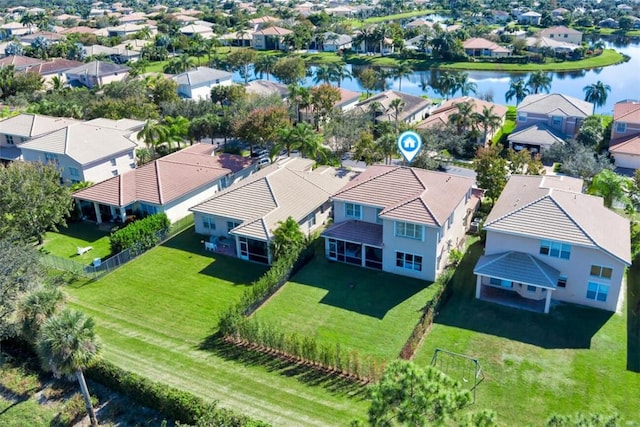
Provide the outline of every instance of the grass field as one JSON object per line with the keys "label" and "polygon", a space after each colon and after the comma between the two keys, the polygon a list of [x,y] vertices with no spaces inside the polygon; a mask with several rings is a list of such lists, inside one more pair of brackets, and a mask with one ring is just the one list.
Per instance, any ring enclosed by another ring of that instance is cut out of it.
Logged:
{"label": "grass field", "polygon": [[[68,227],[60,227],[58,232],[46,232],[42,249],[61,258],[67,258],[80,263],[89,264],[94,258],[103,258],[110,255],[109,232],[100,230],[96,224],[87,222],[77,222],[73,223],[69,223]],[[77,254],[77,247],[87,247],[92,245],[93,249],[79,256]]]}
{"label": "grass field", "polygon": [[268,356],[238,351],[220,342],[213,336],[218,313],[238,299],[245,287],[266,269],[262,266],[204,252],[200,239],[191,228],[160,246],[155,248],[96,282],[68,288],[72,304],[96,319],[98,333],[104,345],[104,357],[122,368],[134,371],[151,379],[190,391],[206,399],[219,400],[220,405],[278,425],[340,425],[366,411],[362,389],[326,376],[319,376]]}
{"label": "grass field", "polygon": [[425,304],[435,292],[426,282],[339,263],[331,263],[320,253],[287,283],[280,292],[255,314],[256,318],[281,325],[282,330],[315,337],[321,342],[341,345],[359,352],[390,360],[397,357],[419,319]]}
{"label": "grass field", "polygon": [[[474,299],[475,279],[472,273],[473,267],[482,250],[477,242],[467,254],[453,281],[453,296],[440,311],[431,330],[415,361],[422,365],[429,364],[435,347],[478,357],[487,379],[479,387],[476,408],[490,408],[498,412],[500,422],[506,425],[543,425],[552,413],[571,414],[580,411],[618,412],[628,420],[638,421],[637,399],[640,388],[640,374],[630,371],[640,369],[640,322],[636,315],[629,322],[629,336],[627,336],[627,314],[617,314],[566,304],[555,307],[546,315],[501,306]],[[637,316],[639,304],[640,271],[636,265],[630,274],[628,303],[634,306]]]}

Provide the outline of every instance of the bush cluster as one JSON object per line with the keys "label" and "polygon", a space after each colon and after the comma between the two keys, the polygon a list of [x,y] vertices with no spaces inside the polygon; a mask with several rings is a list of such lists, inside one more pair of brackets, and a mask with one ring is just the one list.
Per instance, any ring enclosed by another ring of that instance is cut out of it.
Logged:
{"label": "bush cluster", "polygon": [[126,249],[133,248],[141,252],[145,251],[152,248],[159,243],[169,230],[170,222],[165,213],[160,213],[145,217],[145,218],[131,223],[125,227],[113,232],[110,237],[110,246],[112,254],[116,254]]}

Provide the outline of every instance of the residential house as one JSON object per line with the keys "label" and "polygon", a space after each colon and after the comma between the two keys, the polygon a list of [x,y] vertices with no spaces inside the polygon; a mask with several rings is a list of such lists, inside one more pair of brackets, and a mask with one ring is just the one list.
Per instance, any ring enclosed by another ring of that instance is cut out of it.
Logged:
{"label": "residential house", "polygon": [[463,48],[466,55],[474,57],[486,56],[491,57],[503,57],[511,55],[511,49],[499,45],[489,40],[482,38],[471,38],[463,41]]}
{"label": "residential house", "polygon": [[188,37],[193,37],[197,35],[205,39],[212,39],[215,35],[211,27],[210,26],[200,25],[193,23],[180,28],[180,33]]}
{"label": "residential house", "polygon": [[505,24],[511,20],[511,16],[508,12],[500,10],[493,10],[489,12],[489,16],[488,18],[492,23],[497,24]]}
{"label": "residential house", "polygon": [[73,194],[85,218],[99,223],[106,222],[124,222],[130,215],[142,216],[164,212],[173,223],[189,215],[189,207],[202,202],[233,183],[255,172],[255,161],[249,158],[225,153],[218,154],[214,152],[214,146],[209,144],[195,144],[184,149],[90,187],[80,190]]}
{"label": "residential house", "polygon": [[67,82],[73,86],[85,86],[89,88],[97,87],[101,87],[106,84],[116,81],[123,81],[129,74],[129,66],[100,61],[93,61],[67,71],[66,74]]}
{"label": "residential house", "polygon": [[609,151],[615,162],[617,168],[621,168],[636,169],[640,168],[640,101],[636,100],[626,100],[614,104],[614,110],[613,121]]}
{"label": "residential house", "polygon": [[584,185],[583,180],[562,176],[530,176],[514,175],[509,180],[483,225],[486,235],[485,254],[478,261],[474,269],[477,276],[476,297],[498,302],[507,301],[545,313],[549,312],[551,300],[567,302],[595,307],[615,312],[623,297],[622,286],[625,270],[631,263],[629,221],[604,206],[602,198],[581,193]]}
{"label": "residential house", "polygon": [[434,282],[446,266],[450,250],[461,247],[465,241],[465,233],[479,200],[472,195],[473,179],[444,173],[415,168],[396,166],[377,165],[369,167],[355,179],[332,196],[334,223],[321,234],[325,240],[325,253],[328,259],[380,270]]}
{"label": "residential house", "polygon": [[[368,112],[372,112],[375,116],[375,121],[386,121],[395,122],[397,113],[397,121],[412,124],[422,121],[427,115],[432,104],[430,100],[417,96],[411,95],[397,91],[389,90],[374,95],[357,104],[357,107]],[[400,100],[398,108],[394,108],[394,104],[398,102],[394,100]]]}
{"label": "residential house", "polygon": [[531,11],[520,14],[518,18],[519,23],[526,25],[533,25],[537,26],[540,25],[540,21],[542,16],[541,14],[533,11]]}
{"label": "residential house", "polygon": [[434,24],[434,23],[423,18],[418,18],[413,20],[406,24],[406,29],[425,28],[433,28]]}
{"label": "residential house", "polygon": [[117,122],[101,118],[99,122],[78,122],[69,124],[63,128],[48,133],[19,144],[23,160],[29,162],[55,163],[60,169],[63,182],[72,184],[83,181],[98,183],[135,168],[136,164],[135,150],[138,146],[137,133],[145,123],[140,121],[126,120],[127,127],[118,126]]}
{"label": "residential house", "polygon": [[484,145],[487,141],[491,141],[496,132],[503,127],[506,117],[507,107],[503,105],[497,104],[473,97],[465,96],[463,97],[453,98],[444,102],[438,107],[424,120],[417,125],[417,129],[427,129],[436,126],[446,126],[449,122],[451,115],[458,112],[458,104],[463,103],[471,103],[474,114],[482,115],[485,108],[490,109],[493,114],[499,118],[499,125],[492,129],[486,129],[486,141],[482,140],[485,130],[481,124],[479,124],[479,130],[483,134],[478,138],[478,142]]}
{"label": "residential house", "polygon": [[347,17],[354,16],[357,12],[355,8],[348,6],[339,5],[334,7],[324,8],[324,12],[330,15],[342,17]]}
{"label": "residential house", "polygon": [[287,85],[273,81],[261,79],[249,81],[245,88],[245,92],[250,95],[263,96],[267,96],[275,94],[279,96],[283,100],[289,97],[289,88]]}
{"label": "residential house", "polygon": [[28,113],[22,113],[17,115],[0,121],[0,160],[5,161],[12,161],[20,159],[22,154],[19,145],[29,140],[63,128],[71,124],[80,122],[73,119],[53,117],[46,116]]}
{"label": "residential house", "polygon": [[18,41],[22,43],[31,45],[34,41],[38,39],[42,39],[47,40],[50,44],[55,44],[65,40],[67,36],[55,32],[47,31],[39,31],[36,32],[18,36]]}
{"label": "residential house", "polygon": [[338,87],[340,94],[340,100],[335,104],[335,108],[339,109],[340,111],[345,112],[349,111],[355,108],[359,102],[361,97],[362,93]]}
{"label": "residential house", "polygon": [[348,35],[343,34],[339,34],[332,32],[327,32],[322,35],[324,41],[321,43],[322,51],[327,52],[336,52],[342,50],[350,49],[352,45],[352,37]]}
{"label": "residential house", "polygon": [[16,71],[25,71],[31,67],[39,65],[45,62],[45,61],[35,58],[25,56],[17,55],[12,55],[4,58],[0,59],[0,68],[12,65]]}
{"label": "residential house", "polygon": [[265,16],[254,18],[248,21],[248,23],[252,28],[255,31],[271,26],[279,24],[281,21],[281,19],[271,16]]}
{"label": "residential house", "polygon": [[275,26],[273,26],[255,31],[252,36],[252,47],[257,50],[279,50],[285,48],[284,41],[285,36],[294,33],[290,30]]}
{"label": "residential house", "polygon": [[562,41],[578,45],[582,44],[582,39],[583,33],[579,31],[569,28],[565,26],[554,26],[554,27],[542,29],[538,33],[540,37],[548,38]]}
{"label": "residential house", "polygon": [[26,26],[18,22],[10,22],[0,25],[0,29],[6,34],[8,38],[15,36],[19,36],[32,33],[36,28],[35,26]]}
{"label": "residential house", "polygon": [[557,8],[551,11],[551,14],[552,18],[556,19],[557,18],[562,18],[563,16],[564,15],[570,12],[568,9],[560,7],[561,8]]}
{"label": "residential house", "polygon": [[575,137],[579,130],[581,125],[585,118],[593,114],[594,104],[562,94],[539,94],[529,95],[517,106],[517,118],[515,131],[509,135],[508,140],[511,147],[515,150],[527,149],[533,154],[549,148],[554,143],[558,142],[562,143],[566,139]]}
{"label": "residential house", "polygon": [[253,30],[240,30],[242,31],[233,32],[221,35],[218,38],[223,45],[227,46],[250,47],[253,39]]}
{"label": "residential house", "polygon": [[252,176],[215,195],[210,199],[191,208],[194,213],[195,231],[200,234],[207,235],[230,242],[233,254],[240,258],[268,264],[272,261],[270,242],[279,223],[291,217],[298,223],[305,234],[309,234],[321,227],[330,215],[331,209],[329,197],[354,177],[354,173],[323,166],[313,169],[314,160],[291,156],[261,170]]}
{"label": "residential house", "polygon": [[619,22],[614,19],[609,17],[602,20],[598,22],[598,26],[602,27],[603,28],[610,28],[614,29],[619,28]]}
{"label": "residential house", "polygon": [[537,36],[533,37],[526,37],[525,40],[528,51],[538,53],[550,50],[559,54],[569,54],[581,47],[580,45],[568,42],[561,39],[555,39],[544,37]]}
{"label": "residential house", "polygon": [[173,78],[178,84],[177,92],[183,98],[199,100],[210,98],[211,89],[216,86],[231,86],[233,74],[226,71],[214,69],[207,67],[197,67],[196,69],[187,71],[177,75]]}
{"label": "residential house", "polygon": [[66,82],[65,72],[68,70],[82,65],[83,63],[79,61],[70,60],[62,58],[53,58],[52,60],[28,67],[23,71],[28,72],[35,72],[41,75],[44,79],[46,85],[50,87],[53,77],[58,77],[62,82]]}
{"label": "residential house", "polygon": [[152,36],[157,34],[157,27],[148,25],[141,25],[133,23],[129,23],[107,28],[108,33],[108,37],[118,37],[127,38],[136,34],[145,28],[148,28],[150,31]]}

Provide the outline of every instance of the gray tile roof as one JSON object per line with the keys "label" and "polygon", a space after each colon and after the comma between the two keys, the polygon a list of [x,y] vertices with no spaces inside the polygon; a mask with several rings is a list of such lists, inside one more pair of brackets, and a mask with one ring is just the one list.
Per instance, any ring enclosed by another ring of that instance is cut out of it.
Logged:
{"label": "gray tile roof", "polygon": [[355,220],[350,220],[330,225],[322,234],[323,237],[332,238],[356,243],[360,243],[381,248],[383,244],[383,225]]}
{"label": "gray tile roof", "polygon": [[0,133],[18,136],[28,138],[36,137],[65,127],[71,124],[80,123],[80,121],[68,118],[63,118],[46,116],[28,113],[23,113],[0,121]]}
{"label": "gray tile roof", "polygon": [[508,137],[508,141],[512,143],[528,144],[550,146],[556,143],[564,144],[564,139],[561,134],[545,124],[541,123],[536,123],[534,124],[512,133]]}
{"label": "gray tile roof", "polygon": [[559,271],[538,259],[530,254],[512,251],[503,253],[485,256],[480,257],[474,268],[474,274],[506,280],[519,283],[552,289],[556,289],[558,280],[560,275]]}
{"label": "gray tile roof", "polygon": [[599,248],[629,265],[631,260],[630,250],[629,220],[606,208],[603,204],[602,198],[581,193],[583,181],[575,178],[552,176],[534,176],[512,175],[485,222],[484,228],[489,231],[496,231],[542,239],[560,240],[567,243]]}
{"label": "gray tile roof", "polygon": [[431,105],[431,101],[422,97],[391,90],[390,90],[374,95],[356,105],[363,111],[369,111],[370,106],[372,103],[377,102],[381,105],[384,111],[381,115],[376,118],[378,120],[394,120],[395,112],[391,107],[391,102],[395,99],[401,99],[404,104],[403,110],[399,112],[398,119],[403,120],[419,111],[426,109]]}
{"label": "gray tile roof", "polygon": [[594,108],[593,104],[573,97],[561,94],[533,94],[526,97],[518,106],[517,111],[522,112],[552,116],[577,117],[584,118],[593,114]]}
{"label": "gray tile roof", "polygon": [[225,80],[232,78],[232,73],[226,71],[214,69],[206,67],[198,67],[194,70],[192,70],[176,75],[174,78],[179,85],[192,86],[197,86],[206,83],[210,83],[218,81]]}
{"label": "gray tile roof", "polygon": [[128,72],[130,68],[128,66],[100,61],[93,61],[69,70],[65,74],[72,75],[87,75],[96,77],[113,75],[115,74]]}

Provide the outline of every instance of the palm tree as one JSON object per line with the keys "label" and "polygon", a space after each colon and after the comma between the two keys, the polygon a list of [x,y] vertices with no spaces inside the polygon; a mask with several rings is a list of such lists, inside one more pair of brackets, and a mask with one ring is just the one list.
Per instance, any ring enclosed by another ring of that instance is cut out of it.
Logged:
{"label": "palm tree", "polygon": [[290,156],[292,150],[299,148],[297,144],[298,142],[293,136],[294,127],[286,126],[278,129],[277,142],[274,151],[278,152],[283,149],[287,151],[287,156]]}
{"label": "palm tree", "polygon": [[395,128],[397,131],[398,127],[398,120],[400,112],[404,109],[405,105],[405,104],[402,99],[398,98],[394,99],[389,103],[389,107],[394,111],[394,120]]}
{"label": "palm tree", "polygon": [[138,139],[142,139],[145,144],[147,148],[151,150],[153,157],[155,157],[156,151],[157,146],[161,144],[166,141],[169,136],[169,131],[167,127],[162,124],[148,120],[138,134]]}
{"label": "palm tree", "polygon": [[483,105],[483,109],[481,113],[475,113],[475,120],[478,124],[482,125],[484,137],[483,138],[483,143],[487,142],[488,133],[492,133],[500,126],[502,122],[500,117],[493,112],[493,106],[488,107]]}
{"label": "palm tree", "polygon": [[20,303],[18,314],[19,319],[22,326],[22,334],[28,342],[35,344],[41,328],[45,321],[57,313],[64,303],[65,299],[64,293],[57,287],[49,286],[28,294]]}
{"label": "palm tree", "polygon": [[29,13],[25,13],[20,19],[20,23],[28,28],[29,34],[30,32],[31,34],[33,25],[36,23],[36,17],[33,15]]}
{"label": "palm tree", "polygon": [[437,90],[440,94],[445,96],[445,99],[449,99],[449,95],[453,96],[457,90],[458,80],[455,75],[449,72],[443,72],[437,80]]}
{"label": "palm tree", "polygon": [[477,86],[474,82],[470,82],[468,73],[462,72],[455,75],[456,87],[456,91],[460,89],[462,96],[467,96],[471,93],[477,93]]}
{"label": "palm tree", "polygon": [[182,116],[172,117],[167,115],[163,120],[163,124],[167,130],[167,134],[165,140],[168,144],[176,143],[179,149],[182,141],[184,141],[189,135],[189,120]]}
{"label": "palm tree", "polygon": [[299,147],[301,155],[315,160],[319,157],[326,157],[326,153],[324,152],[322,144],[323,140],[322,136],[315,131],[311,125],[305,122],[303,122],[298,124],[293,128],[291,137],[296,145]]}
{"label": "palm tree", "polygon": [[521,78],[511,79],[510,85],[508,90],[505,94],[505,98],[508,103],[511,99],[515,98],[516,102],[516,107],[529,93],[525,80]]}
{"label": "palm tree", "polygon": [[409,75],[413,72],[413,68],[410,64],[403,62],[402,61],[393,71],[393,76],[398,78],[398,84],[399,82],[398,91],[402,91],[402,78]]}
{"label": "palm tree", "polygon": [[266,74],[266,80],[269,80],[269,76],[272,72],[274,68],[277,61],[277,57],[270,55],[263,55],[258,57],[254,65],[254,72],[261,80],[264,74]]}
{"label": "palm tree", "polygon": [[617,200],[624,200],[626,196],[625,187],[626,181],[623,177],[608,169],[604,169],[593,177],[593,181],[589,187],[589,193],[603,197],[603,203],[607,208],[611,208],[614,201]]}
{"label": "palm tree", "polygon": [[79,384],[82,393],[92,426],[97,427],[98,424],[84,376],[83,370],[91,366],[98,360],[100,347],[95,336],[93,320],[79,311],[67,309],[47,320],[42,326],[38,343],[38,353],[45,369],[51,370],[56,377],[64,376],[75,376]]}
{"label": "palm tree", "polygon": [[329,69],[329,73],[331,80],[337,82],[338,87],[341,87],[342,80],[347,79],[352,80],[352,74],[346,68],[342,62],[335,62],[328,65]]}
{"label": "palm tree", "polygon": [[331,75],[329,67],[325,64],[320,64],[322,65],[317,66],[315,73],[314,82],[315,84],[324,83],[329,84],[331,81]]}
{"label": "palm tree", "polygon": [[305,242],[305,235],[300,229],[298,222],[290,216],[284,221],[279,221],[278,226],[273,232],[273,237],[271,243],[271,248],[275,259],[284,254],[302,247]]}
{"label": "palm tree", "polygon": [[302,121],[301,110],[307,108],[311,103],[311,93],[309,88],[297,85],[289,85],[289,101],[291,105],[295,107],[294,109],[297,123]]}
{"label": "palm tree", "polygon": [[53,76],[51,80],[51,91],[54,92],[59,92],[63,90],[64,86],[64,82],[61,77],[57,76]]}
{"label": "palm tree", "polygon": [[394,155],[397,154],[398,148],[396,135],[393,133],[386,133],[376,140],[376,151],[383,156],[386,164],[391,164],[391,161]]}
{"label": "palm tree", "polygon": [[552,79],[551,75],[542,71],[534,71],[530,76],[526,86],[530,87],[533,93],[537,94],[541,91],[549,93],[551,87]]}
{"label": "palm tree", "polygon": [[461,135],[474,126],[475,126],[475,119],[473,111],[473,102],[461,102],[456,104],[458,112],[452,113],[449,117],[449,123],[455,126],[458,134]]}
{"label": "palm tree", "polygon": [[597,82],[586,86],[582,89],[585,93],[585,101],[593,103],[597,108],[605,105],[608,97],[608,93],[611,91],[611,87],[601,81],[597,81]]}

